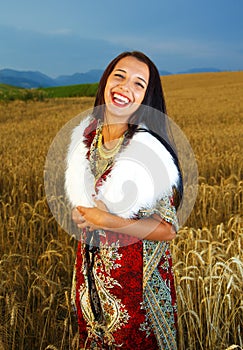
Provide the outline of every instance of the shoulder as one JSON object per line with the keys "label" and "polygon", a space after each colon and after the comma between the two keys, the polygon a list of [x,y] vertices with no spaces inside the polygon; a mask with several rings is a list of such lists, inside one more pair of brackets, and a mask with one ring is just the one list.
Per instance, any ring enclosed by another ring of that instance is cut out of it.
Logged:
{"label": "shoulder", "polygon": [[[80,140],[80,138],[85,138],[86,134],[92,131],[92,125],[97,121],[91,116],[87,116],[87,117],[81,120],[79,124],[75,127],[74,128],[71,133],[71,142],[74,142]],[[94,131],[96,127],[97,126],[94,126]]]}
{"label": "shoulder", "polygon": [[68,153],[69,155],[72,154],[78,145],[83,144],[85,147],[85,143],[91,138],[93,139],[93,134],[95,134],[97,122],[92,116],[87,116],[87,117],[81,120],[78,125],[73,128],[71,132],[70,143],[69,142]]}
{"label": "shoulder", "polygon": [[145,160],[147,165],[150,169],[153,168],[157,172],[167,173],[170,180],[171,185],[177,185],[179,180],[179,174],[178,169],[171,154],[161,142],[149,132],[137,132],[133,137],[131,141],[131,147],[134,147],[134,149],[137,149],[138,158]]}

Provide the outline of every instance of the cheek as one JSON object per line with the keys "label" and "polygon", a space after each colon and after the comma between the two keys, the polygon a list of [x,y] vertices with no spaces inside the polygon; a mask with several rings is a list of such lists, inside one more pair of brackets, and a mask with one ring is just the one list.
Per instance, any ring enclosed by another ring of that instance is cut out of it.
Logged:
{"label": "cheek", "polygon": [[136,98],[137,102],[142,102],[145,96],[145,92],[139,92],[136,94]]}
{"label": "cheek", "polygon": [[106,103],[110,102],[111,95],[110,94],[111,90],[113,85],[111,79],[109,78],[108,77],[104,91],[104,99],[105,103],[108,102]]}
{"label": "cheek", "polygon": [[109,99],[109,94],[110,96],[109,91],[109,90],[107,86],[107,84],[104,91],[104,102],[107,103],[108,103]]}

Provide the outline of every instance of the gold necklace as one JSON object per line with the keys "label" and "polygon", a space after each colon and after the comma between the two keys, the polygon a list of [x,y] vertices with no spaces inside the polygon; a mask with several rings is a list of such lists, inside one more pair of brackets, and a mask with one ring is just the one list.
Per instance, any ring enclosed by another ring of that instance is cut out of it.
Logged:
{"label": "gold necklace", "polygon": [[119,138],[117,144],[111,149],[109,149],[105,148],[102,142],[102,133],[101,130],[98,139],[97,147],[101,157],[105,158],[105,159],[113,157],[119,150],[122,143],[124,139],[124,134]]}

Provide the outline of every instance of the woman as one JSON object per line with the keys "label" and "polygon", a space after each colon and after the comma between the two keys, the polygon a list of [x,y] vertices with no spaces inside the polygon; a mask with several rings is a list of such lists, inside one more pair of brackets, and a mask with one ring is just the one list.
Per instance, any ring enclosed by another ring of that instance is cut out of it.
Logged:
{"label": "woman", "polygon": [[124,52],[109,64],[100,80],[93,114],[84,120],[74,129],[67,159],[67,166],[65,184],[67,195],[73,207],[72,216],[74,221],[82,231],[82,237],[78,247],[73,284],[73,296],[77,311],[81,349],[176,349],[176,299],[169,242],[175,238],[178,227],[176,212],[178,201],[182,194],[182,186],[181,175],[175,150],[169,141],[165,115],[166,110],[160,78],[157,68],[146,55],[140,52]]}

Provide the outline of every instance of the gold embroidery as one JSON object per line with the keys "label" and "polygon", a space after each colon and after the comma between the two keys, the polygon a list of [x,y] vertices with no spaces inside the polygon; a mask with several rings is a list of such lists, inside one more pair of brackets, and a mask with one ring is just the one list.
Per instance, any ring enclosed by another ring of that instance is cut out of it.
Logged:
{"label": "gold embroidery", "polygon": [[[110,245],[100,243],[100,248],[99,253],[96,254],[93,270],[94,277],[97,290],[101,303],[102,309],[104,316],[104,323],[101,324],[95,320],[91,307],[88,286],[88,280],[87,273],[83,271],[85,278],[85,283],[80,286],[80,303],[84,318],[87,324],[88,338],[93,340],[98,339],[102,339],[106,344],[110,345],[114,344],[114,339],[112,333],[113,333],[127,323],[130,317],[127,311],[119,298],[112,294],[112,289],[115,285],[121,287],[117,280],[111,277],[111,270],[116,269],[120,267],[119,260],[121,259],[122,255],[118,253],[119,241]],[[85,270],[85,263],[83,266],[83,270]]]}

